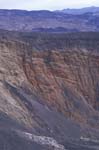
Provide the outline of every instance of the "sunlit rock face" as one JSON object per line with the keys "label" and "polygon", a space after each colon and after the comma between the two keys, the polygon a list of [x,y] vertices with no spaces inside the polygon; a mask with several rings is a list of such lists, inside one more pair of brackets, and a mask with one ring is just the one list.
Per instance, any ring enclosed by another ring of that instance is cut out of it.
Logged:
{"label": "sunlit rock face", "polygon": [[[75,142],[84,144],[81,139],[89,139],[89,141],[93,141],[98,141],[99,135],[99,34],[94,33],[64,34],[48,34],[22,33],[18,33],[12,32],[2,31],[0,35],[0,112],[0,116],[1,120],[0,123],[0,133],[12,138],[14,135],[14,138],[19,137],[19,143],[21,139],[22,140],[20,144],[30,142],[27,149],[31,150],[32,148],[37,146],[38,150],[47,149],[46,145],[39,144],[34,141],[25,138],[21,133],[25,133],[39,137],[51,138],[52,139],[65,148],[73,148]],[[1,146],[4,142],[1,136]],[[92,147],[96,148],[94,142],[93,143]],[[72,138],[72,144],[69,143]],[[52,146],[48,148],[53,150]],[[7,142],[10,141],[8,137]],[[86,148],[88,145],[86,143]],[[7,134],[5,131],[6,128]],[[90,142],[89,143],[90,148]]]}

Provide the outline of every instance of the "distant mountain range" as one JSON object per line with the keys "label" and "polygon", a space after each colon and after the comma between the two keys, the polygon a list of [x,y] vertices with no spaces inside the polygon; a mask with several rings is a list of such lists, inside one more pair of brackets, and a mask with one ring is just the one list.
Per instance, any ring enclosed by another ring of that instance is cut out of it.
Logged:
{"label": "distant mountain range", "polygon": [[99,31],[99,8],[97,7],[88,7],[90,8],[74,9],[67,9],[60,11],[49,11],[45,10],[39,11],[35,11],[17,10],[0,10],[0,29],[8,30],[13,31],[24,31],[29,32],[33,31],[38,32],[53,32],[57,33],[64,32],[87,32],[94,31],[92,32]]}
{"label": "distant mountain range", "polygon": [[61,12],[69,14],[80,14],[92,12],[93,13],[99,12],[99,7],[91,6],[93,7],[87,7],[79,9],[68,9],[70,8],[61,10]]}

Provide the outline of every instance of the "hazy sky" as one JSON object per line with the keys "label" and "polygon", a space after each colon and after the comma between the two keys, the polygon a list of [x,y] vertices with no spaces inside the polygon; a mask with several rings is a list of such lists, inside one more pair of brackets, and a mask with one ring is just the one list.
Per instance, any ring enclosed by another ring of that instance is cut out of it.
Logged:
{"label": "hazy sky", "polygon": [[90,6],[99,6],[99,0],[0,0],[0,9],[23,9],[32,10],[47,9],[54,10],[58,9],[71,8],[78,8]]}

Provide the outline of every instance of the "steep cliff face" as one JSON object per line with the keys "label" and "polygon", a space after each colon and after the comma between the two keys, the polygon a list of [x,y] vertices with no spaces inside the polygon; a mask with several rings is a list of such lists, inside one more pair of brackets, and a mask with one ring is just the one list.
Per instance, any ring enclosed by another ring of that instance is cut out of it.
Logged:
{"label": "steep cliff face", "polygon": [[[99,41],[98,43],[99,35],[94,33],[88,35],[84,34],[74,35],[58,35],[32,34],[14,33],[8,32],[6,35],[6,32],[2,32],[0,36],[0,113],[0,117],[2,118],[0,122],[1,126],[3,124],[0,128],[0,133],[2,129],[8,128],[16,134],[21,138],[23,137],[23,130],[24,132],[24,137],[29,140],[29,134],[25,132],[42,136],[52,137],[56,139],[59,143],[64,144],[64,142],[68,148],[71,145],[65,141],[69,138],[71,139],[77,138],[78,140],[82,136],[86,137],[99,138],[99,82],[99,48],[98,50]],[[32,149],[31,144],[32,141],[30,139],[30,150]],[[43,145],[39,142],[38,149],[39,149],[39,145]],[[46,147],[41,147],[40,149],[45,148],[46,150]],[[62,150],[63,146],[60,148]],[[41,138],[44,140],[44,137]],[[49,147],[51,146],[49,143]]]}
{"label": "steep cliff face", "polygon": [[28,80],[32,85],[39,97],[40,96],[43,101],[53,108],[55,108],[60,112],[64,113],[65,115],[78,120],[82,122],[84,121],[85,122],[91,119],[90,117],[94,117],[98,115],[99,106],[98,95],[99,67],[99,56],[94,55],[96,54],[91,54],[87,52],[71,51],[64,51],[60,52],[57,50],[51,50],[53,51],[41,52],[32,52],[32,57],[28,62],[27,58],[23,64],[24,70]]}
{"label": "steep cliff face", "polygon": [[99,95],[99,90],[98,86],[99,82],[99,62],[98,39],[98,34],[90,34],[89,32],[89,38],[87,33],[84,34],[79,34],[75,36],[75,34],[59,35],[57,35],[57,38],[50,35],[49,37],[44,39],[44,36],[42,39],[36,37],[36,41],[34,40],[38,45],[40,47],[39,51],[35,50],[34,43],[32,45],[32,37],[31,40],[31,49],[33,49],[29,52],[28,53],[28,49],[25,51],[23,59],[23,68],[25,73],[28,80],[31,84],[33,89],[36,91],[37,95],[41,98],[43,102],[48,104],[52,108],[54,108],[65,115],[68,116],[73,119],[77,120],[81,122],[85,122],[93,125],[94,120],[96,125],[97,124],[95,120],[93,119],[98,118],[99,112],[98,113],[99,107],[99,103],[98,99]]}

